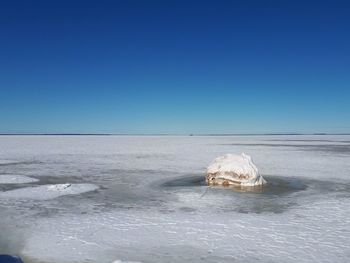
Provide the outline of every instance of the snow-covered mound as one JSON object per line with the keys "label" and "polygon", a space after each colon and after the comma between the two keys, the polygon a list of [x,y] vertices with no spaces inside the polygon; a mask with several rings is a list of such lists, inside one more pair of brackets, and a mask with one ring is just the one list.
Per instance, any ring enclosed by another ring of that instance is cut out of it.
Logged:
{"label": "snow-covered mound", "polygon": [[28,187],[7,191],[0,193],[0,198],[23,199],[46,200],[55,198],[60,196],[67,195],[73,195],[91,191],[98,189],[99,187],[93,184],[55,184],[53,185],[45,185],[33,187]]}
{"label": "snow-covered mound", "polygon": [[206,181],[208,185],[218,185],[227,186],[231,185],[250,186],[256,186],[266,184],[266,182],[262,176],[259,173],[257,168],[253,162],[250,156],[243,153],[240,155],[226,154],[215,159],[209,166],[206,171]]}
{"label": "snow-covered mound", "polygon": [[0,184],[13,184],[30,183],[40,181],[37,179],[22,175],[6,174],[0,174]]}

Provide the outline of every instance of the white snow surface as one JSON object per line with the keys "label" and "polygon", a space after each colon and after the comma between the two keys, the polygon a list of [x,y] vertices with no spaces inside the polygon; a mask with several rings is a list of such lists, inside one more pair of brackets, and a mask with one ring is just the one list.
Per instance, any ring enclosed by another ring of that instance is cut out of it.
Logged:
{"label": "white snow surface", "polygon": [[10,174],[0,174],[0,184],[16,184],[27,183],[31,183],[39,181],[38,179],[37,179],[22,175]]}
{"label": "white snow surface", "polygon": [[26,199],[45,200],[56,198],[60,196],[69,195],[74,195],[96,190],[98,186],[91,184],[57,184],[55,185],[44,185],[32,187],[26,187],[13,190],[6,191],[4,192],[0,192],[0,198],[22,199]]}
{"label": "white snow surface", "polygon": [[[257,168],[253,162],[250,156],[243,153],[240,155],[230,154],[226,154],[222,156],[216,158],[208,167],[206,172],[208,175],[215,174],[215,176],[209,179],[215,179],[219,178],[225,180],[225,179],[229,181],[233,179],[235,181],[239,181],[241,186],[254,186],[266,184],[266,182],[260,174]],[[241,178],[232,177],[231,173],[241,176]]]}
{"label": "white snow surface", "polygon": [[[277,136],[69,136],[0,136],[0,160],[12,160],[0,165],[0,174],[19,174],[40,179],[35,186],[0,185],[0,254],[18,254],[28,263],[50,262],[55,263],[110,263],[115,261],[151,263],[176,262],[212,263],[217,262],[261,262],[265,263],[324,262],[348,263],[350,255],[350,136],[283,135]],[[228,153],[244,152],[252,156],[259,172],[268,182],[263,192],[239,192],[228,189],[208,188],[203,180],[207,164],[215,158]],[[50,198],[66,194],[80,184],[101,188],[82,194],[68,194],[61,198]]]}
{"label": "white snow surface", "polygon": [[6,165],[15,163],[17,162],[13,160],[1,159],[0,160],[0,165]]}
{"label": "white snow surface", "polygon": [[116,260],[111,263],[140,263],[142,262],[130,261],[124,261],[120,260]]}

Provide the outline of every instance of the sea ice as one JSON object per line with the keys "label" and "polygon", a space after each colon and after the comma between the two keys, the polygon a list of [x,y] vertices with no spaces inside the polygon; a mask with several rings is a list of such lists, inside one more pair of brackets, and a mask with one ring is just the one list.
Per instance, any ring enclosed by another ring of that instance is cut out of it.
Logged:
{"label": "sea ice", "polygon": [[0,184],[13,184],[30,183],[40,181],[37,179],[22,175],[8,174],[0,174]]}
{"label": "sea ice", "polygon": [[240,155],[227,154],[217,158],[211,163],[207,169],[206,174],[206,180],[208,185],[221,185],[226,186],[233,185],[250,186],[254,186],[266,184],[266,182],[263,178],[259,173],[257,168],[252,161],[250,156],[243,153]]}
{"label": "sea ice", "polygon": [[140,263],[142,262],[134,261],[128,261],[116,260],[111,263]]}
{"label": "sea ice", "polygon": [[4,165],[16,163],[16,161],[12,160],[4,159],[0,159],[0,165]]}
{"label": "sea ice", "polygon": [[[8,254],[21,256],[26,263],[42,262],[63,263],[111,263],[118,259],[122,262],[183,263],[279,262],[292,263],[332,262],[348,263],[350,253],[350,187],[350,135],[314,136],[286,136],[74,136],[0,136],[0,159],[13,160],[12,164],[0,165],[0,174],[20,174],[40,178],[40,184],[54,185],[39,188],[36,195],[67,194],[78,184],[90,183],[101,188],[91,194],[70,196],[39,202],[34,200],[27,202],[23,191],[33,191],[34,186],[19,189],[16,185],[0,185],[4,192],[0,192],[0,252]],[[203,172],[210,161],[229,152],[236,153],[246,152],[253,156],[254,162],[269,183],[260,191],[223,191],[205,186]],[[17,199],[7,196],[12,192]],[[68,188],[67,182],[73,183]],[[304,186],[299,188],[298,182]]]}
{"label": "sea ice", "polygon": [[0,198],[21,199],[47,200],[50,199],[65,195],[69,195],[80,194],[86,192],[93,191],[99,188],[99,187],[93,184],[57,184],[53,185],[45,185],[32,187],[28,187],[7,191],[0,193]]}

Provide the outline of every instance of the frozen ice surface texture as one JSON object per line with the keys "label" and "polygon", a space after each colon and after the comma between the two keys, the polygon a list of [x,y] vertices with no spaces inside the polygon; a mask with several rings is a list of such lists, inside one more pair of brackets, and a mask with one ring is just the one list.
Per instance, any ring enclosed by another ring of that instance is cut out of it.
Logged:
{"label": "frozen ice surface texture", "polygon": [[[40,180],[29,184],[0,184],[0,253],[20,255],[26,263],[50,262],[54,263],[89,262],[103,263],[122,262],[290,262],[348,262],[350,237],[350,136],[336,136],[138,136],[0,136],[0,160],[12,160],[0,164],[0,174],[18,174]],[[207,165],[215,158],[229,152],[236,154],[244,152],[252,156],[259,172],[269,183],[259,191],[254,192],[207,188],[204,178]],[[90,191],[82,193],[66,194],[69,189],[78,185],[99,187],[97,191]],[[45,196],[52,192],[56,198],[35,199],[39,192]],[[16,198],[5,197],[14,191]]]}
{"label": "frozen ice surface texture", "polygon": [[98,186],[91,184],[56,184],[52,185],[44,185],[32,187],[25,187],[13,190],[5,191],[0,193],[0,198],[24,199],[46,200],[56,198],[60,196],[69,195],[79,194],[91,191],[97,190]]}
{"label": "frozen ice surface texture", "polygon": [[37,182],[38,180],[39,179],[32,178],[27,176],[11,174],[0,174],[0,184],[15,184],[28,183]]}

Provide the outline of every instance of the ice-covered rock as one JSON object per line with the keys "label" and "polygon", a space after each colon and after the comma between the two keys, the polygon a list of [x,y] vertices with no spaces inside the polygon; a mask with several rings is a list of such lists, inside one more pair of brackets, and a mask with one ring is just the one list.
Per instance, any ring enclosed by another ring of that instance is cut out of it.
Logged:
{"label": "ice-covered rock", "polygon": [[91,184],[55,184],[53,185],[44,185],[32,187],[27,187],[8,191],[0,192],[0,198],[21,199],[47,200],[66,195],[74,195],[96,190],[99,188],[97,185]]}
{"label": "ice-covered rock", "polygon": [[243,153],[240,155],[226,154],[215,159],[209,166],[206,171],[206,181],[208,185],[217,185],[228,186],[232,185],[245,186],[256,186],[266,184],[266,182],[262,176],[259,173],[257,168],[253,162],[250,156]]}

